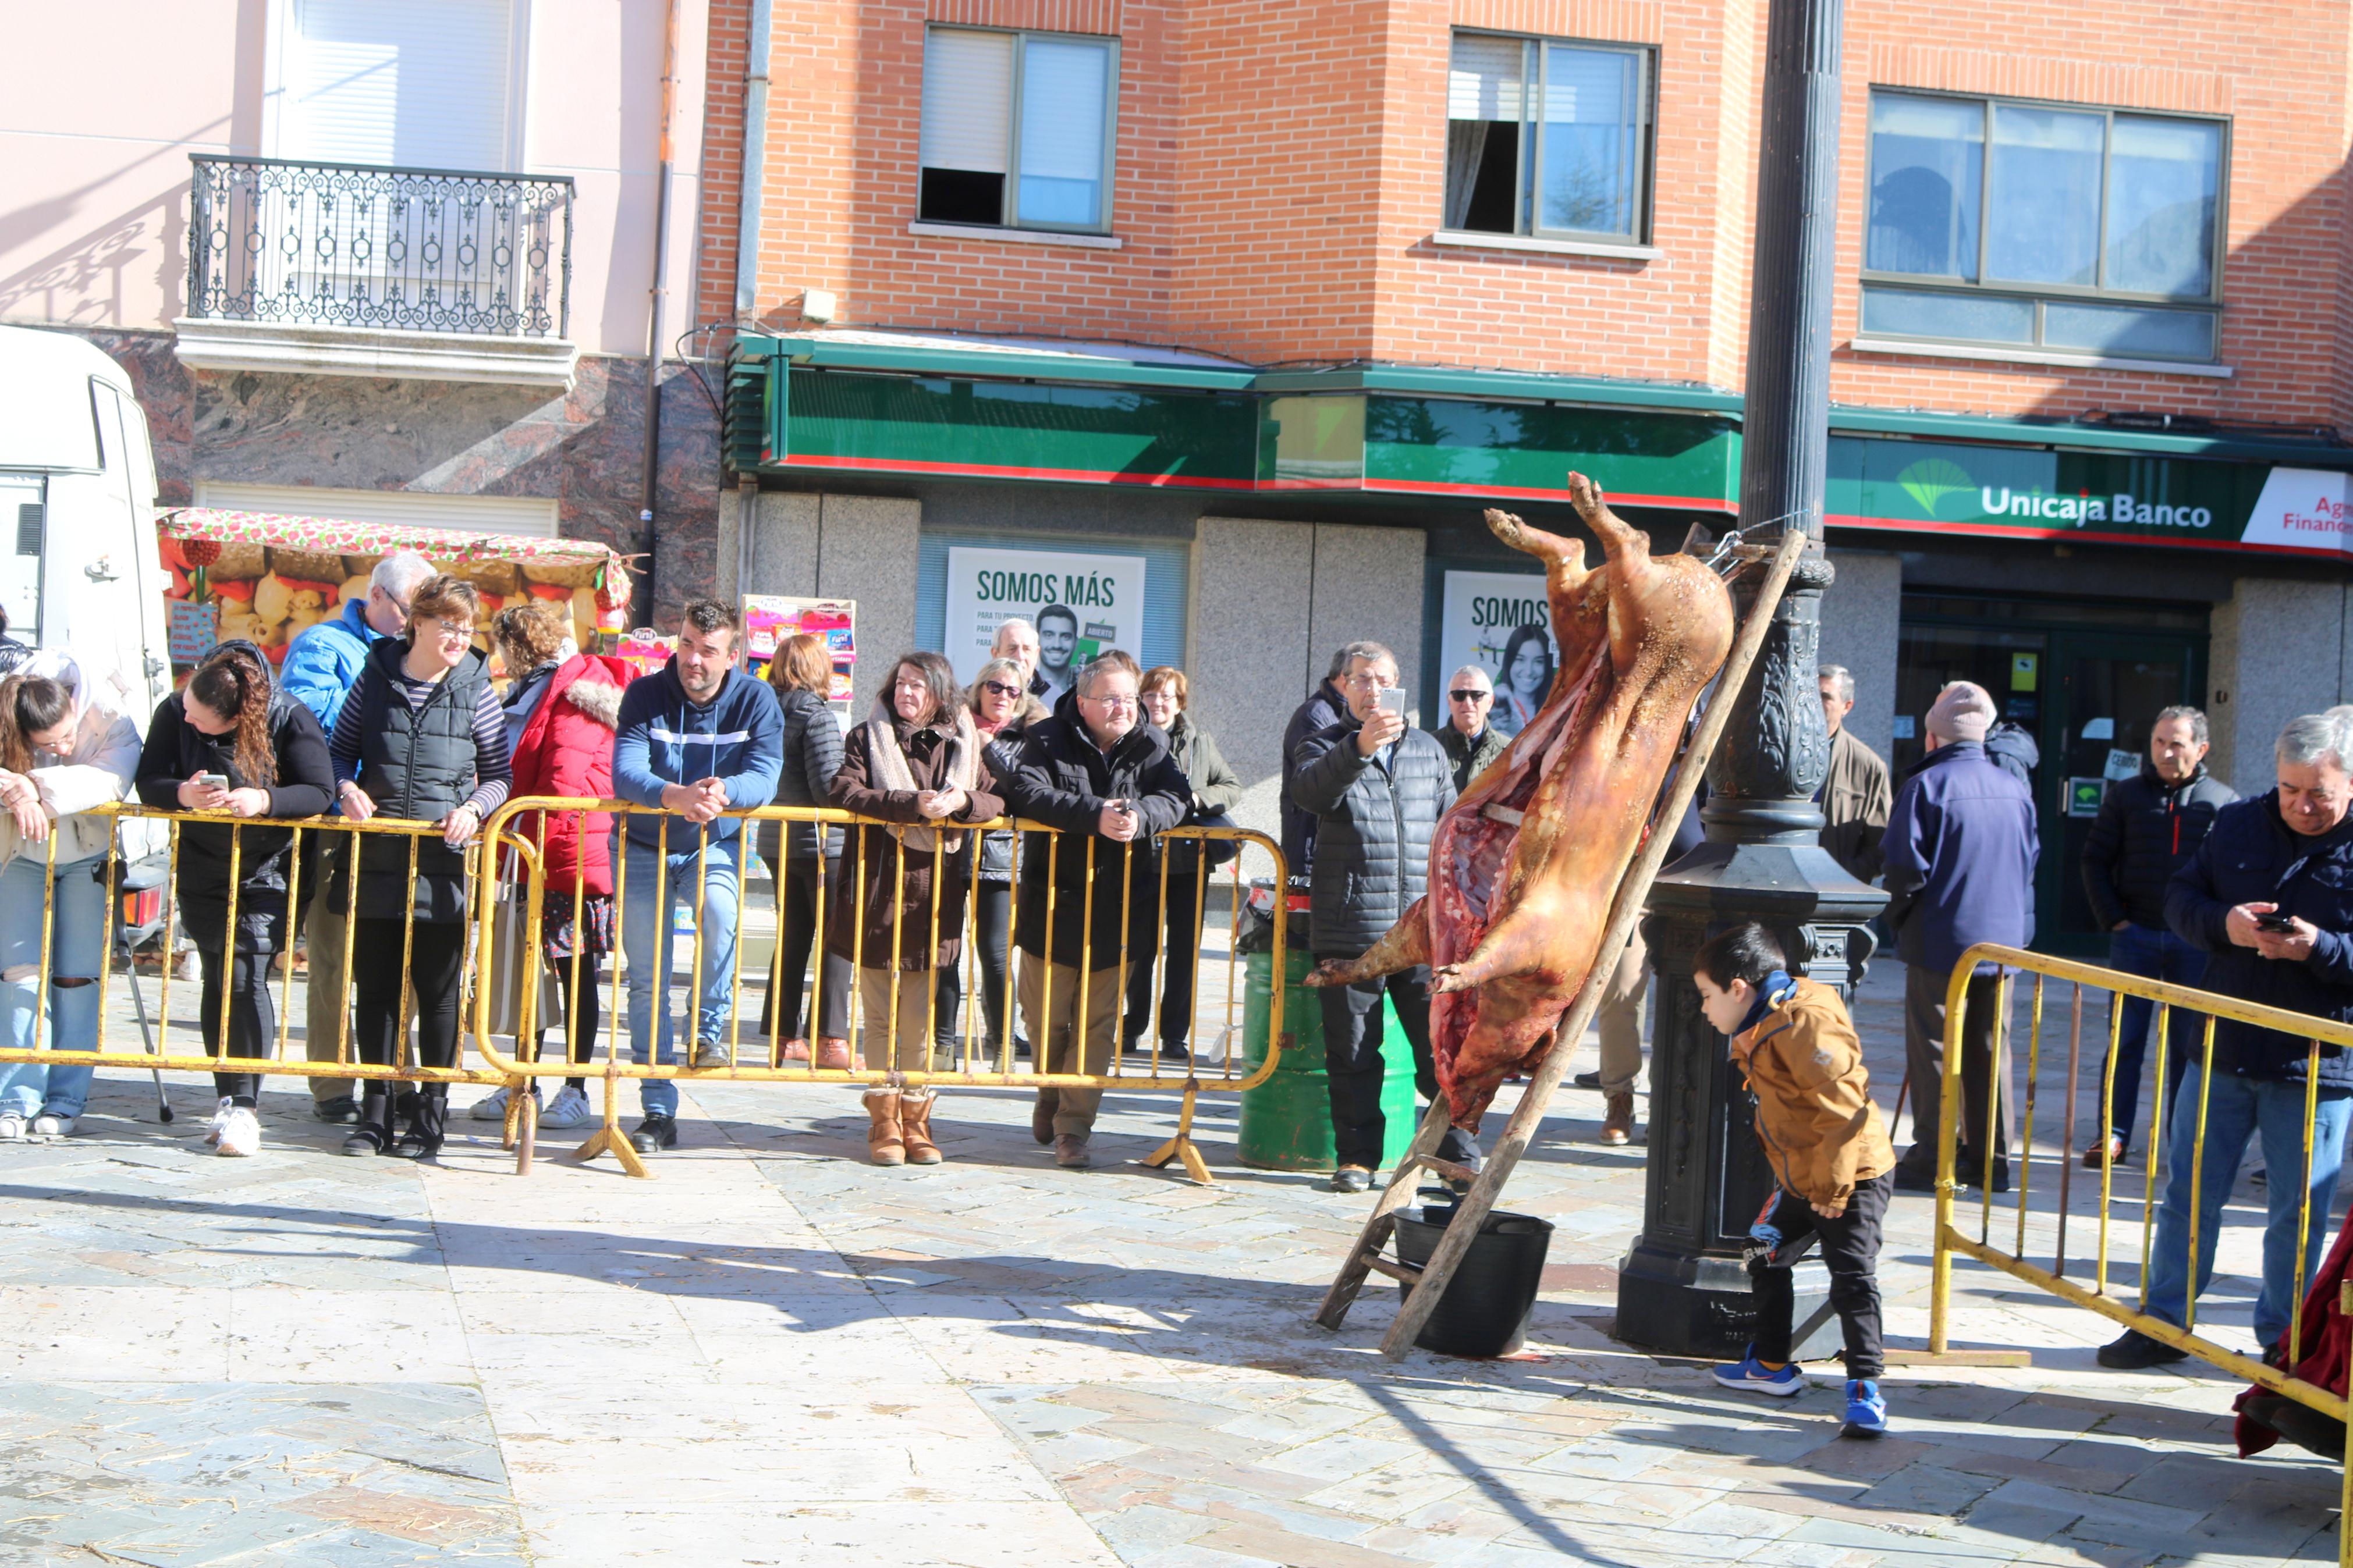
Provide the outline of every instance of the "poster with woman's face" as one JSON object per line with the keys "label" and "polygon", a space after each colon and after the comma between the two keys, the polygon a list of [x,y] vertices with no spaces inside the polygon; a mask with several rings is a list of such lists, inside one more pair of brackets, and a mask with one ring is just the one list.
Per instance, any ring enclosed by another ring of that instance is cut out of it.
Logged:
{"label": "poster with woman's face", "polygon": [[1542,575],[1534,574],[1450,571],[1445,574],[1441,610],[1439,677],[1442,681],[1465,664],[1475,664],[1487,672],[1496,690],[1489,723],[1505,735],[1514,734],[1537,713],[1559,664]]}

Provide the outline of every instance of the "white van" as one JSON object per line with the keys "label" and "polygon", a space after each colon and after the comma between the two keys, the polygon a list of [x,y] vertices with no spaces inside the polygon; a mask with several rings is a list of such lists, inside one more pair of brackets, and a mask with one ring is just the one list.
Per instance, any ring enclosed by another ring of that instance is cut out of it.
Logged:
{"label": "white van", "polygon": [[127,375],[107,354],[80,338],[58,331],[0,326],[0,606],[6,610],[8,636],[31,645],[71,649],[92,684],[141,727],[172,687],[163,607],[164,581],[155,530],[156,477],[147,424]]}

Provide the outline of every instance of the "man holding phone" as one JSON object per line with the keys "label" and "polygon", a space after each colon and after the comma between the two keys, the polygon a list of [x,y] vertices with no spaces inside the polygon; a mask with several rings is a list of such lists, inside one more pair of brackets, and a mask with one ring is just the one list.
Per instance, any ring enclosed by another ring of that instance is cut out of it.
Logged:
{"label": "man holding phone", "polygon": [[[1457,795],[1451,759],[1435,735],[1408,726],[1396,658],[1381,644],[1359,641],[1344,648],[1340,682],[1348,710],[1344,719],[1305,738],[1294,753],[1290,803],[1316,817],[1315,855],[1311,872],[1311,948],[1317,960],[1356,958],[1378,941],[1426,889],[1431,838]],[[1425,966],[1347,985],[1319,988],[1336,1164],[1332,1191],[1363,1193],[1381,1163],[1388,1129],[1379,1102],[1386,1073],[1382,1002],[1386,994],[1413,1052],[1418,1089],[1426,1102],[1439,1094],[1430,1039],[1429,970]],[[1480,1152],[1471,1135],[1451,1128],[1438,1152],[1441,1158],[1475,1166]]]}
{"label": "man holding phone", "polygon": [[[2147,1311],[2168,1323],[2183,1324],[2190,1295],[2210,1279],[2223,1213],[2249,1140],[2260,1134],[2268,1176],[2263,1285],[2253,1313],[2254,1336],[2267,1356],[2277,1350],[2295,1310],[2297,1279],[2310,1280],[2319,1263],[2353,1100],[2353,1061],[2334,1046],[2316,1048],[2306,1037],[2221,1018],[2214,1021],[2211,1075],[2201,1059],[2189,1062],[2168,1125],[2168,1172],[2152,1255]],[[2236,999],[2341,1022],[2353,1021],[2353,728],[2328,713],[2293,719],[2276,741],[2276,790],[2221,807],[2197,855],[2169,883],[2165,913],[2175,934],[2210,955],[2201,988]],[[2101,1365],[2135,1370],[2183,1359],[2186,1352],[2130,1330],[2097,1352]],[[2199,1257],[2189,1258],[2193,1188]],[[2314,1121],[2306,1166],[2306,1103]],[[2203,1159],[2193,1158],[2203,1124]]]}

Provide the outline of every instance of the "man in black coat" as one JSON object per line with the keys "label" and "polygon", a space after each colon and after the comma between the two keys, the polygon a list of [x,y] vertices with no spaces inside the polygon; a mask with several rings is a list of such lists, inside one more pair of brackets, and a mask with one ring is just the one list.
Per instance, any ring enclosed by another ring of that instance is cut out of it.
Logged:
{"label": "man in black coat", "polygon": [[[1022,731],[1013,772],[998,780],[1008,813],[1062,830],[1057,835],[1028,834],[1020,847],[1014,941],[1021,954],[1017,996],[1041,1072],[1105,1073],[1116,1047],[1126,963],[1150,963],[1156,950],[1158,858],[1153,839],[1183,821],[1192,795],[1188,783],[1170,755],[1164,732],[1141,721],[1137,665],[1124,652],[1110,649],[1084,665],[1052,715]],[[1091,1087],[1039,1089],[1032,1118],[1033,1137],[1053,1144],[1059,1165],[1083,1169],[1092,1163],[1088,1145],[1103,1092]]]}
{"label": "man in black coat", "polygon": [[[2253,1311],[2255,1338],[2267,1354],[2278,1346],[2298,1305],[2297,1282],[2313,1279],[2328,1223],[2353,1095],[2353,1058],[2305,1035],[2223,1018],[2213,1021],[2211,1079],[2198,1060],[2187,1070],[2168,1126],[2168,1182],[2157,1227],[2144,1310],[2166,1322],[2185,1325],[2190,1299],[2210,1277],[2224,1211],[2249,1141],[2260,1133],[2268,1173],[2262,1289]],[[2173,932],[2210,955],[2202,988],[2218,994],[2342,1024],[2353,1022],[2353,733],[2335,716],[2312,713],[2289,721],[2275,744],[2276,790],[2222,807],[2197,854],[2169,883],[2165,911]],[[2101,1365],[2133,1370],[2183,1359],[2186,1352],[2130,1330],[2097,1352]]]}
{"label": "man in black coat", "polygon": [[1367,645],[1349,644],[1336,652],[1326,676],[1313,695],[1295,710],[1286,728],[1282,752],[1281,842],[1290,879],[1303,882],[1310,875],[1317,830],[1315,815],[1294,805],[1291,789],[1298,748],[1308,738],[1347,716],[1347,700],[1339,684],[1352,649]]}
{"label": "man in black coat", "polygon": [[[1311,947],[1317,960],[1357,958],[1373,946],[1426,890],[1431,841],[1439,822],[1457,799],[1450,761],[1436,737],[1407,725],[1401,709],[1382,707],[1380,695],[1398,687],[1398,665],[1390,651],[1375,642],[1348,645],[1339,684],[1347,703],[1346,716],[1303,740],[1293,756],[1289,801],[1314,816],[1316,850],[1311,882]],[[1387,1127],[1380,1102],[1385,1073],[1381,1002],[1386,993],[1413,1050],[1418,1088],[1424,1101],[1439,1097],[1430,1037],[1429,971],[1425,966],[1319,992],[1337,1167],[1332,1190],[1365,1192],[1382,1156]],[[1480,1152],[1470,1134],[1450,1128],[1440,1157],[1475,1166]]]}
{"label": "man in black coat", "polygon": [[[2209,748],[2208,718],[2193,706],[2162,709],[2152,726],[2148,752],[2137,775],[2109,786],[2085,843],[2081,862],[2084,885],[2097,924],[2110,933],[2109,966],[2131,974],[2189,986],[2198,986],[2207,965],[2204,953],[2167,929],[2165,896],[2172,877],[2196,855],[2221,808],[2238,799],[2231,786],[2208,773],[2203,762]],[[2133,1142],[2143,1061],[2155,1005],[2146,997],[2118,995],[2112,1000],[2119,1014],[2108,1136],[2087,1146],[2084,1161],[2090,1166],[2124,1159]],[[2166,1110],[2203,1025],[2185,1009],[2169,1012]]]}

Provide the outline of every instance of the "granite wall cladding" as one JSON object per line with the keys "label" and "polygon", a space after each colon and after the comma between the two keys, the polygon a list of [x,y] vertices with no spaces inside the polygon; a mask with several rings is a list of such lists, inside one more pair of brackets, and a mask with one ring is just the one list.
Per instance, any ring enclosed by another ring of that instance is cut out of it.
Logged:
{"label": "granite wall cladding", "polygon": [[[645,541],[639,522],[645,401],[641,362],[586,355],[572,391],[553,398],[537,390],[489,384],[305,374],[194,372],[178,362],[168,333],[90,331],[84,334],[125,367],[149,416],[163,502],[187,505],[198,480],[557,499],[564,535],[601,541],[629,555],[642,555]],[[719,423],[715,405],[686,365],[673,363],[664,372],[652,623],[669,629],[685,600],[720,590],[716,569]],[[642,576],[636,620],[645,622]]]}

